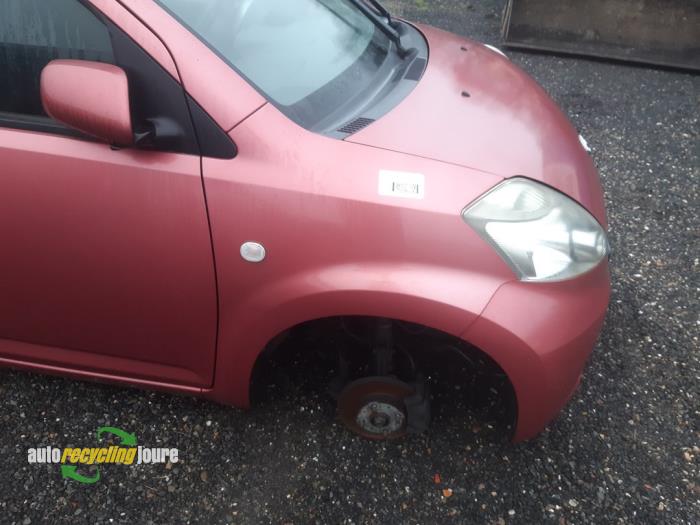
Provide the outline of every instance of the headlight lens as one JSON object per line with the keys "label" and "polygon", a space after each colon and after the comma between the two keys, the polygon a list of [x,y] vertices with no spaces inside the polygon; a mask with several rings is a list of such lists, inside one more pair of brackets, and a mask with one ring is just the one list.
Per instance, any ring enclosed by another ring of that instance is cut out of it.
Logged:
{"label": "headlight lens", "polygon": [[555,281],[573,278],[594,268],[610,251],[605,231],[592,215],[575,201],[544,185],[525,178],[513,178],[502,183],[467,207],[462,213],[464,220],[495,248],[523,281]]}

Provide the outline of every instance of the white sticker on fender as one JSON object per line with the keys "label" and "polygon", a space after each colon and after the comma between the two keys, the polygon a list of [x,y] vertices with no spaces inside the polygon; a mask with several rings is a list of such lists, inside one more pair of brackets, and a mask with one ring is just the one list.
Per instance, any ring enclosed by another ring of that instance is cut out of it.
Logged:
{"label": "white sticker on fender", "polygon": [[407,172],[380,170],[379,175],[379,184],[378,191],[380,195],[416,199],[424,199],[425,178],[423,174]]}

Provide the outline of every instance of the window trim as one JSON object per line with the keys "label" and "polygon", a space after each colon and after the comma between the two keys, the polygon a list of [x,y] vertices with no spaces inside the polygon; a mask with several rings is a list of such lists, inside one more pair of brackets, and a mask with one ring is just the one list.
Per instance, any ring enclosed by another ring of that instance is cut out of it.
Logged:
{"label": "window trim", "polygon": [[7,129],[14,129],[28,131],[45,133],[53,135],[70,137],[92,142],[97,142],[96,139],[73,128],[71,128],[49,117],[6,112],[0,111],[0,128]]}

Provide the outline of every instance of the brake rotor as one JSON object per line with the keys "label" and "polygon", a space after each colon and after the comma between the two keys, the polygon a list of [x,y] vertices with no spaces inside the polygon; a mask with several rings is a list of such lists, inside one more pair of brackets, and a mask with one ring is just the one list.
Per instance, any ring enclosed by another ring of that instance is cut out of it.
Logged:
{"label": "brake rotor", "polygon": [[409,385],[397,379],[390,377],[366,377],[349,383],[342,391],[338,398],[338,416],[345,426],[354,433],[366,438],[376,440],[385,440],[398,438],[404,436],[407,432],[407,411],[405,402],[406,398],[414,394],[414,389]]}

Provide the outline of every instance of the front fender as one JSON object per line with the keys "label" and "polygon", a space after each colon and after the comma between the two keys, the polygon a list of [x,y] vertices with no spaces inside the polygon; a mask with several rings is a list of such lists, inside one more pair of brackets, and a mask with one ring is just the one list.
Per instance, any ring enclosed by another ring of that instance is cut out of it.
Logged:
{"label": "front fender", "polygon": [[387,317],[424,325],[458,337],[476,320],[498,288],[504,283],[502,279],[451,268],[436,267],[425,265],[398,265],[393,262],[385,264],[343,264],[290,275],[256,289],[247,296],[236,301],[236,307],[229,312],[222,312],[221,325],[214,384],[212,390],[206,393],[209,398],[244,408],[249,406],[249,386],[254,364],[269,341],[282,332],[303,322],[334,316],[370,316]]}

